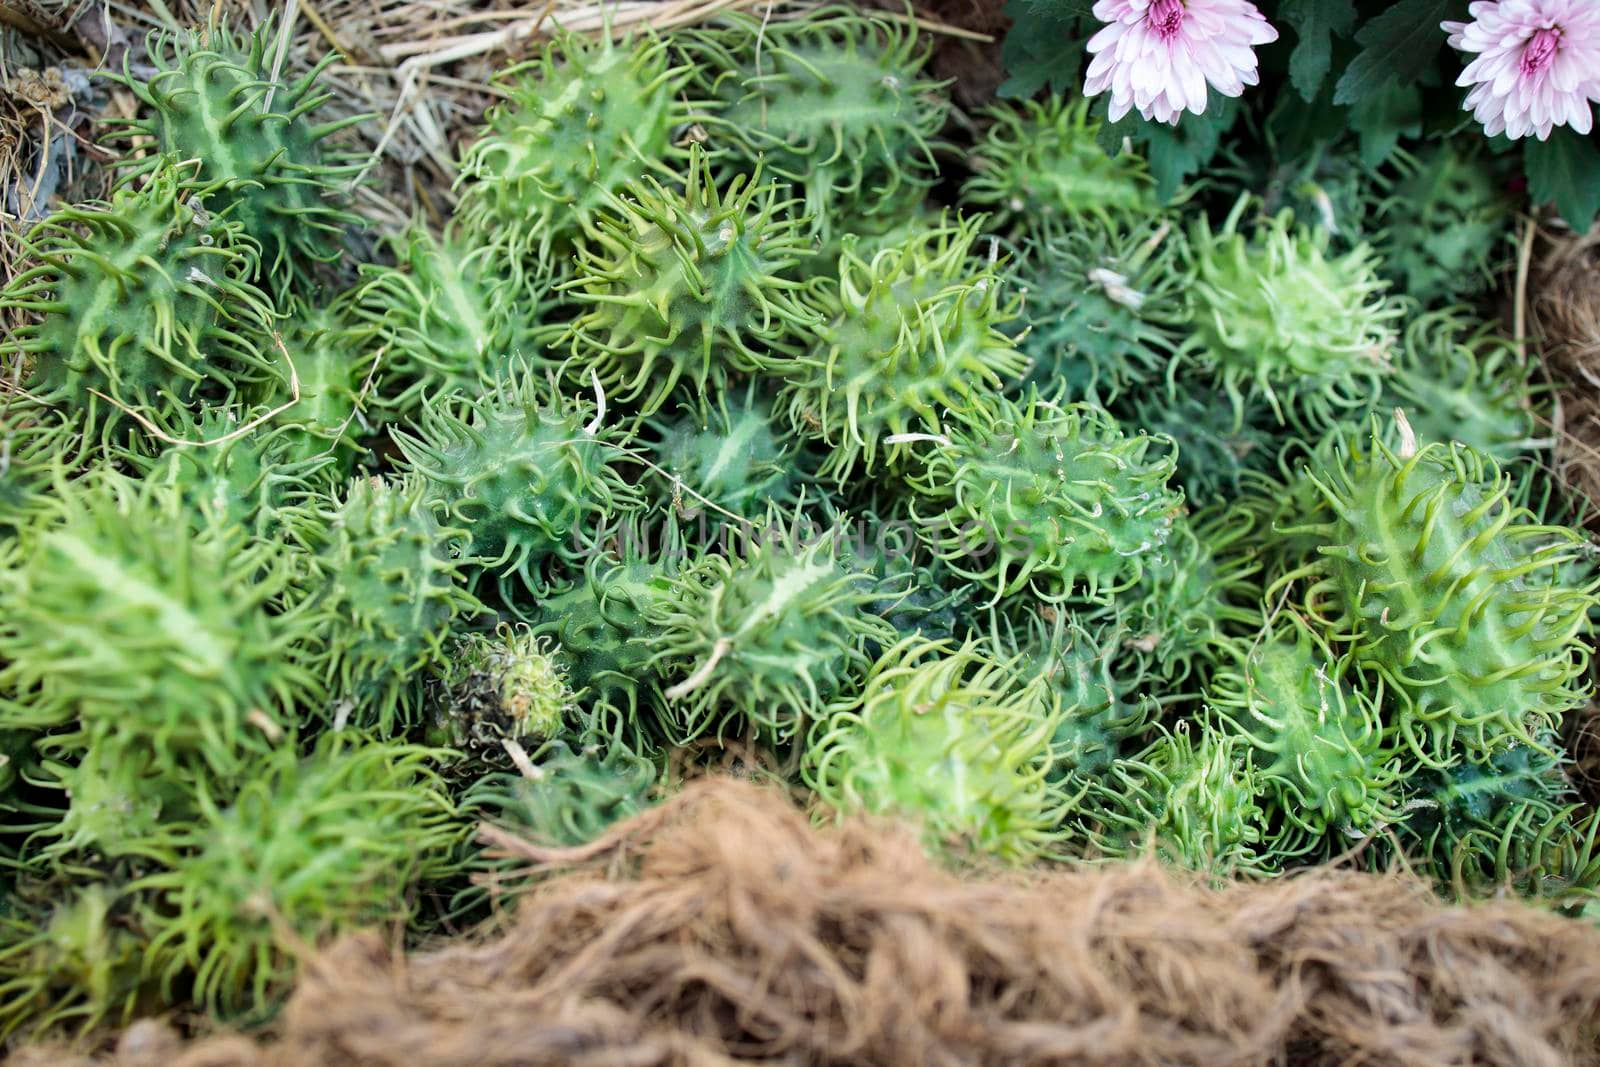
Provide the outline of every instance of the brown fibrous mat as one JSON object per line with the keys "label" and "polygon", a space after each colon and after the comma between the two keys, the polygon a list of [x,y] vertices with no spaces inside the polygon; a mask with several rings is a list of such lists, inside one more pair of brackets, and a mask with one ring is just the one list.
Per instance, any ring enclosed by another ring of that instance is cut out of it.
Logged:
{"label": "brown fibrous mat", "polygon": [[[929,863],[912,834],[865,821],[818,828],[782,793],[740,781],[708,778],[583,850],[565,853],[501,842],[550,874],[497,933],[403,956],[374,934],[341,941],[306,964],[299,985],[269,1033],[181,1039],[162,1022],[128,1030],[110,1062],[126,1067],[360,1065],[407,1067],[579,1064],[613,1067],[754,1062],[800,1064],[1526,1065],[1600,1064],[1600,929],[1511,901],[1447,907],[1411,878],[1322,869],[1277,882],[1207,887],[1148,863],[960,878]],[[16,1063],[64,1065],[93,1062],[54,1051],[19,1054]]]}
{"label": "brown fibrous mat", "polygon": [[1600,225],[1586,234],[1577,234],[1561,227],[1539,231],[1530,296],[1530,312],[1547,371],[1557,387],[1560,416],[1555,460],[1565,481],[1600,507]]}

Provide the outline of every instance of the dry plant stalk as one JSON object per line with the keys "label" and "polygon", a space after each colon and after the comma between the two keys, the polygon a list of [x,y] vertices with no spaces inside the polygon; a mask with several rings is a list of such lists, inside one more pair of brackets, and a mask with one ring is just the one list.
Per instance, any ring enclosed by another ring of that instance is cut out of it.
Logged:
{"label": "dry plant stalk", "polygon": [[[375,936],[347,939],[311,962],[275,1030],[261,1041],[225,1034],[187,1043],[158,1023],[125,1033],[120,1054],[102,1062],[129,1067],[477,1064],[689,1065],[758,1062],[793,1064],[1262,1064],[1556,1065],[1600,1063],[1600,929],[1511,902],[1447,908],[1414,880],[1322,869],[1297,878],[1216,889],[1182,881],[1151,863],[964,880],[929,864],[912,835],[860,821],[821,831],[779,793],[727,779],[707,779],[586,849],[569,854],[530,848],[519,853],[552,872],[500,934],[400,957]],[[49,1051],[20,1056],[18,1064],[89,1064]]]}

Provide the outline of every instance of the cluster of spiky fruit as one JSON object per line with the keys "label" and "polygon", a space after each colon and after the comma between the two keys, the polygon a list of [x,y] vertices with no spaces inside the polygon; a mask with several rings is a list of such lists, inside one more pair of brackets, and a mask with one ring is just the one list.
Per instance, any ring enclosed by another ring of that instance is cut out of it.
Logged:
{"label": "cluster of spiky fruit", "polygon": [[[1312,185],[1208,204],[1206,188],[1162,204],[1144,160],[1076,104],[1056,97],[956,121],[912,22],[833,7],[768,20],[729,14],[691,32],[556,34],[537,60],[509,71],[482,133],[463,150],[458,211],[439,228],[417,220],[355,267],[341,261],[353,178],[319,74],[280,79],[276,28],[155,39],[129,135],[138,144],[107,203],[62,209],[26,239],[32,260],[0,294],[0,313],[15,319],[0,396],[0,857],[0,1031],[84,1027],[192,1005],[241,1021],[268,1015],[308,946],[362,924],[423,933],[485,917],[528,873],[467,841],[484,818],[548,846],[581,845],[657,799],[710,750],[811,788],[818,812],[896,816],[948,862],[1101,859],[1150,852],[1213,875],[1269,876],[1354,849],[1380,867],[1408,862],[1464,893],[1507,888],[1570,902],[1600,886],[1599,822],[1578,801],[1559,745],[1563,720],[1582,702],[1596,589],[1590,551],[1538,468],[1541,392],[1517,346],[1468,309],[1442,305],[1497,231],[1464,226],[1433,242],[1443,219],[1489,224],[1494,204],[1448,142],[1417,155],[1385,199],[1344,195],[1350,168],[1321,160]],[[966,164],[941,140],[972,135]]]}

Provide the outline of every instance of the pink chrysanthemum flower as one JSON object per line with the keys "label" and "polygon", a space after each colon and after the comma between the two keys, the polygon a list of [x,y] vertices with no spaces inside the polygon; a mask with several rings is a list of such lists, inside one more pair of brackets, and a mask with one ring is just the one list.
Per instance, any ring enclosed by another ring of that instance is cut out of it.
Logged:
{"label": "pink chrysanthemum flower", "polygon": [[1600,101],[1600,3],[1595,0],[1504,0],[1469,4],[1470,22],[1442,22],[1452,48],[1477,54],[1457,79],[1457,86],[1473,86],[1463,102],[1491,137],[1502,132],[1514,140],[1532,134],[1545,141],[1555,126],[1568,125],[1581,134],[1590,134],[1593,123],[1591,101]]}
{"label": "pink chrysanthemum flower", "polygon": [[1236,97],[1259,81],[1254,46],[1277,40],[1278,33],[1248,0],[1100,0],[1093,6],[1094,17],[1108,24],[1092,37],[1086,48],[1094,56],[1087,73],[1084,95],[1095,96],[1109,88],[1113,94],[1108,116],[1115,122],[1135,107],[1144,118],[1176,124],[1183,111],[1205,112],[1209,85],[1227,97]]}

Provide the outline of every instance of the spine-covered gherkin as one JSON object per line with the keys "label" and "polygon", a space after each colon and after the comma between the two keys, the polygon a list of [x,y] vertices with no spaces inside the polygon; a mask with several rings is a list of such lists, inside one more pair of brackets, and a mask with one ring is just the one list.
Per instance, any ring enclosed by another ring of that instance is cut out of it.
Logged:
{"label": "spine-covered gherkin", "polygon": [[615,430],[599,425],[587,403],[562,396],[530,371],[504,379],[494,389],[458,404],[438,403],[424,410],[414,435],[397,436],[407,467],[420,478],[427,503],[459,531],[459,563],[466,571],[496,581],[509,605],[522,593],[545,590],[548,561],[579,562],[583,548],[622,515],[643,506],[639,491],[623,476],[621,438]]}
{"label": "spine-covered gherkin", "polygon": [[918,34],[902,24],[864,15],[843,5],[824,7],[793,20],[769,20],[742,14],[728,15],[725,25],[685,38],[691,69],[690,91],[697,101],[693,117],[724,169],[751,169],[761,165],[803,194],[806,218],[821,237],[831,235],[840,217],[864,219],[899,217],[925,195],[938,177],[934,151],[950,107],[925,72],[931,51]]}
{"label": "spine-covered gherkin", "polygon": [[255,283],[259,245],[238,222],[218,210],[219,185],[196,186],[185,177],[192,165],[164,158],[137,188],[122,188],[106,202],[61,209],[30,230],[21,242],[32,263],[0,290],[0,313],[27,316],[1,350],[31,368],[24,384],[31,399],[66,412],[90,441],[126,439],[136,425],[158,432],[205,404],[225,402],[275,379],[288,380],[290,370],[268,341],[276,315],[270,298]]}
{"label": "spine-covered gherkin", "polygon": [[1582,636],[1597,599],[1593,584],[1570,585],[1566,563],[1587,550],[1581,536],[1571,529],[1539,523],[1533,513],[1512,501],[1510,483],[1492,461],[1462,444],[1419,444],[1406,433],[1399,449],[1388,447],[1375,427],[1370,443],[1351,438],[1330,468],[1310,474],[1333,518],[1299,531],[1319,545],[1317,558],[1299,572],[1313,580],[1306,593],[1307,609],[1356,654],[1357,661],[1383,678],[1396,705],[1391,727],[1420,761],[1442,767],[1454,760],[1459,747],[1476,762],[1518,743],[1538,747],[1587,696],[1588,647]]}
{"label": "spine-covered gherkin", "polygon": [[657,412],[679,386],[693,395],[724,387],[732,374],[765,372],[804,353],[821,315],[801,300],[796,268],[807,247],[792,203],[779,199],[777,186],[736,175],[719,189],[699,148],[693,149],[681,192],[648,175],[628,187],[624,196],[607,196],[590,238],[581,246],[579,276],[568,291],[580,311],[556,345],[568,352],[575,382],[585,389],[594,377],[616,401],[636,404],[645,416]]}
{"label": "spine-covered gherkin", "polygon": [[485,132],[464,151],[457,187],[461,202],[457,215],[464,235],[496,247],[513,274],[548,279],[562,258],[571,258],[575,240],[587,233],[610,196],[647,173],[664,168],[669,172],[683,155],[675,139],[691,113],[682,98],[686,71],[672,65],[667,43],[650,33],[618,40],[609,30],[595,42],[571,32],[559,32],[539,57],[499,75],[507,98],[489,111]]}
{"label": "spine-covered gherkin", "polygon": [[912,636],[886,650],[865,680],[856,701],[817,723],[807,746],[804,778],[824,804],[836,812],[896,816],[917,825],[929,849],[953,857],[989,856],[1016,863],[1051,853],[1061,843],[1063,818],[1072,806],[1073,793],[1052,774],[1052,741],[1061,715],[1059,701],[1040,681],[1026,687],[1019,682],[1014,663],[991,658],[976,641],[959,646]]}
{"label": "spine-covered gherkin", "polygon": [[669,733],[685,740],[747,724],[772,741],[789,741],[836,708],[871,664],[866,649],[894,641],[893,629],[870,609],[882,596],[874,577],[851,566],[844,525],[814,531],[797,514],[790,523],[775,515],[765,527],[749,527],[729,555],[711,555],[679,574],[649,617],[657,628],[655,667],[674,681],[666,690]]}
{"label": "spine-covered gherkin", "polygon": [[1125,431],[1108,413],[1094,404],[1059,405],[1033,396],[1022,403],[1003,398],[988,417],[951,426],[947,439],[924,445],[924,467],[910,479],[919,534],[956,572],[980,584],[995,600],[1027,590],[1044,600],[1060,601],[1074,594],[1101,600],[1133,586],[1163,556],[1171,530],[1182,509],[1182,495],[1168,486],[1175,469],[1171,441]]}
{"label": "spine-covered gherkin", "polygon": [[994,264],[979,257],[980,218],[944,220],[864,259],[848,240],[835,276],[811,288],[807,298],[822,316],[811,350],[780,368],[785,384],[779,400],[796,435],[815,442],[828,451],[818,474],[843,486],[856,476],[905,465],[917,440],[942,433],[950,419],[984,420],[994,413],[1005,385],[1021,376],[1028,361],[1001,329],[1017,316],[1017,302],[1004,293],[1003,275]]}
{"label": "spine-covered gherkin", "polygon": [[[365,165],[329,139],[340,131],[370,118],[359,114],[318,123],[312,119],[334,95],[321,84],[322,75],[338,58],[331,54],[292,82],[277,75],[279,27],[270,19],[247,34],[237,34],[224,24],[196,31],[152,34],[145,49],[155,68],[153,75],[136,75],[129,67],[112,78],[143,105],[143,114],[123,123],[119,135],[137,147],[146,144],[196,167],[192,180],[202,187],[215,186],[211,207],[239,225],[261,249],[260,282],[275,293],[304,288],[312,279],[311,267],[338,259],[344,231],[360,218],[339,206]],[[158,156],[134,152],[123,159],[124,181],[136,181],[159,167]]]}
{"label": "spine-covered gherkin", "polygon": [[451,548],[464,532],[439,522],[425,482],[415,474],[389,479],[355,477],[339,492],[320,495],[298,506],[286,516],[286,528],[304,556],[299,595],[312,625],[300,655],[318,672],[327,698],[302,709],[309,719],[341,726],[349,725],[388,734],[419,720],[425,679],[449,657],[451,631],[482,614],[484,606],[466,590],[462,565]]}

